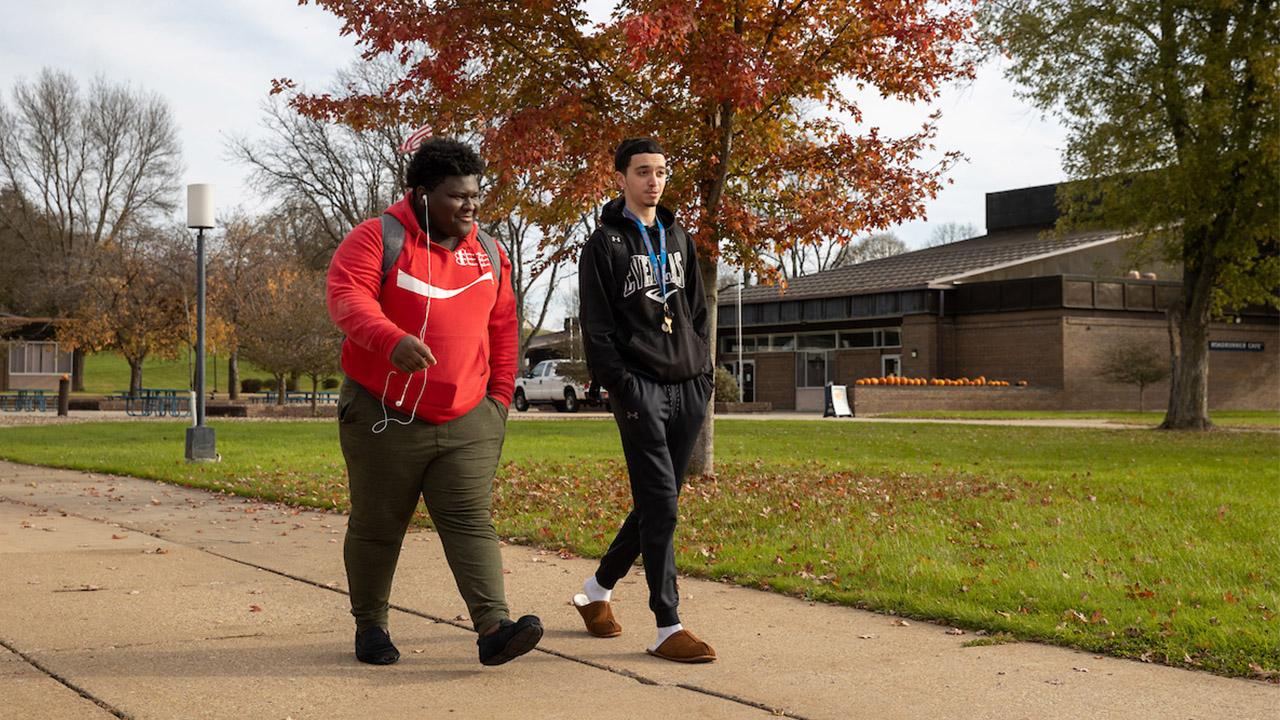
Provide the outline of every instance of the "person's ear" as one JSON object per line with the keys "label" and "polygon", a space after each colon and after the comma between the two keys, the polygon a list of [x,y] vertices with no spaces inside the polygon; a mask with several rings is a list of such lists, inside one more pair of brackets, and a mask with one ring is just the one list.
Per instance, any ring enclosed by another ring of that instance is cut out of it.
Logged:
{"label": "person's ear", "polygon": [[614,175],[615,182],[620,192],[621,191],[625,191],[625,175],[621,172],[615,170]]}

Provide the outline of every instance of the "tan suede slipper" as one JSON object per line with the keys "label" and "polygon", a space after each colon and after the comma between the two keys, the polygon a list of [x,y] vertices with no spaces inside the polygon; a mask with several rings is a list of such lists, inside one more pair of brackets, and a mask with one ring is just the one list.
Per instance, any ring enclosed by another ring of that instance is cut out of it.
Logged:
{"label": "tan suede slipper", "polygon": [[646,649],[648,654],[664,659],[676,662],[693,663],[702,663],[714,661],[717,657],[714,649],[708,644],[700,640],[687,630],[681,630],[668,637],[657,649]]}
{"label": "tan suede slipper", "polygon": [[605,601],[589,602],[586,595],[581,593],[574,596],[573,603],[584,621],[588,633],[596,637],[605,638],[616,637],[622,633],[622,628],[613,615],[610,602]]}

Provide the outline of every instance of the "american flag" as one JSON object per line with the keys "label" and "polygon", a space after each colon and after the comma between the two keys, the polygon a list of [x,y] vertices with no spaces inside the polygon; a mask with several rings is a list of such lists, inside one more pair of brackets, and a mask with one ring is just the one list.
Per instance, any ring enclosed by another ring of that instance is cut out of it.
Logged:
{"label": "american flag", "polygon": [[406,154],[415,152],[420,146],[424,140],[432,136],[432,130],[429,124],[424,124],[409,135],[397,149],[399,153]]}

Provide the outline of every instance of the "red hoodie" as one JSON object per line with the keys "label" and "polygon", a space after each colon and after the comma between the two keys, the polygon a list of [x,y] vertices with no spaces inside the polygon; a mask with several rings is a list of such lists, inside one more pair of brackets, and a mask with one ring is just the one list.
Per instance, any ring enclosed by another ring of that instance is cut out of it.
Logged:
{"label": "red hoodie", "polygon": [[[508,407],[513,393],[518,349],[517,327],[510,261],[500,247],[501,283],[497,282],[488,257],[473,228],[452,253],[427,239],[414,216],[410,193],[387,210],[403,224],[406,233],[403,250],[383,283],[381,222],[377,218],[360,223],[335,251],[327,276],[327,304],[331,318],[346,335],[340,359],[344,372],[388,406],[437,425],[472,411],[487,393]],[[392,350],[407,333],[423,338],[438,363],[411,376],[396,370],[389,360]]]}

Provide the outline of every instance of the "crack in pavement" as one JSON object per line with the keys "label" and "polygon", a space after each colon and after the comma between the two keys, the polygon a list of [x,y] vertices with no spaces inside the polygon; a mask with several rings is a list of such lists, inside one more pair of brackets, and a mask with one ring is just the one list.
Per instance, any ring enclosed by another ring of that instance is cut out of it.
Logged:
{"label": "crack in pavement", "polygon": [[132,720],[132,716],[102,700],[94,695],[86,689],[80,687],[74,683],[52,671],[37,660],[23,652],[4,639],[0,639],[0,646],[5,648],[42,673],[47,677],[74,692],[81,697],[93,703],[114,716],[126,720]]}
{"label": "crack in pavement", "polygon": [[[643,685],[672,687],[763,711],[779,717],[790,717],[799,720],[811,720],[803,716],[751,699],[685,683],[669,683],[658,681],[631,670],[597,662],[540,646],[535,651],[629,679]],[[162,532],[150,531],[131,526],[120,521],[102,517],[93,517],[59,508],[53,511],[65,517],[74,517],[104,524],[198,551],[205,554],[278,576],[289,580],[347,596],[349,592],[309,578],[258,564],[219,552],[207,546],[169,537]],[[436,623],[451,626],[474,633],[469,624],[392,603],[389,608]],[[129,717],[33,662],[29,661],[41,671],[121,718]],[[0,496],[0,501],[13,503],[49,512],[48,506]],[[233,637],[256,637],[260,635],[245,635]],[[202,492],[197,488],[186,488],[195,492]],[[26,659],[25,655],[15,650],[16,654]],[[229,639],[218,637],[203,640]],[[250,544],[243,542],[231,544]]]}

